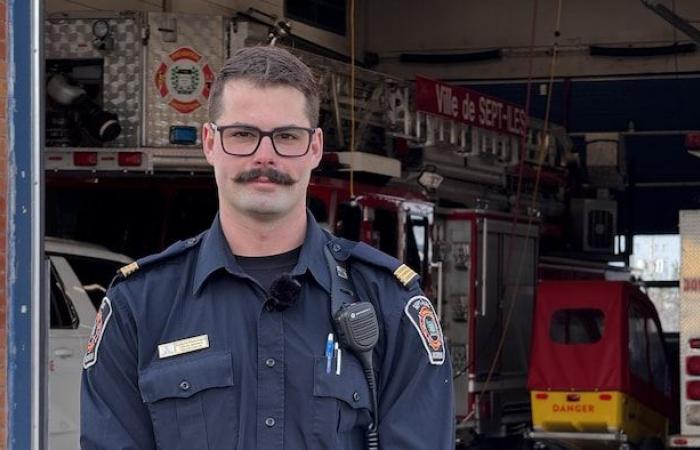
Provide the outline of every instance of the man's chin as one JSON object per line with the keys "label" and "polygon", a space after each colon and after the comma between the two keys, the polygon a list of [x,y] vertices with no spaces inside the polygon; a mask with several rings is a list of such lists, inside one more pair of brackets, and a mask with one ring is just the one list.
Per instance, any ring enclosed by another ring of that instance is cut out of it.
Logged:
{"label": "man's chin", "polygon": [[252,216],[267,220],[275,219],[288,213],[291,208],[287,205],[280,202],[271,202],[270,199],[259,198],[258,196],[250,196],[245,201],[238,204],[238,209]]}

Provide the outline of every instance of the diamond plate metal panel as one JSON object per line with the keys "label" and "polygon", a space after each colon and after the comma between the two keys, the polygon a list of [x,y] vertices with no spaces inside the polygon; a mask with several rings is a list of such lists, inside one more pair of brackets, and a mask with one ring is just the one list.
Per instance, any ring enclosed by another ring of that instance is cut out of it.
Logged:
{"label": "diamond plate metal panel", "polygon": [[170,146],[169,141],[170,127],[176,125],[197,127],[198,143],[201,142],[200,130],[202,123],[207,121],[208,79],[218,71],[225,58],[225,22],[223,16],[205,16],[164,13],[149,13],[148,20],[150,35],[147,51],[146,94],[146,107],[144,123],[146,127],[146,145],[155,147]]}
{"label": "diamond plate metal panel", "polygon": [[[142,65],[140,37],[140,21],[137,15],[103,18],[78,18],[65,15],[58,18],[53,16],[45,21],[45,58],[50,59],[103,59],[103,109],[116,113],[119,117],[123,132],[117,139],[109,144],[112,147],[135,147],[139,145],[139,127],[141,115],[141,81]],[[93,38],[92,27],[95,20],[105,20],[109,24],[114,42],[113,50],[99,51],[92,44]]]}
{"label": "diamond plate metal panel", "polygon": [[472,288],[470,284],[471,262],[471,256],[474,251],[472,239],[472,222],[447,220],[440,216],[438,226],[444,229],[445,243],[447,249],[443,263],[443,280],[444,286],[443,295],[442,324],[453,359],[453,371],[460,374],[454,381],[454,386],[456,402],[456,415],[465,416],[470,413],[468,401],[469,394],[468,359],[469,330],[467,321],[470,309],[470,297],[472,293]]}
{"label": "diamond plate metal panel", "polygon": [[687,422],[688,415],[696,415],[690,412],[700,408],[700,401],[693,401],[686,398],[687,382],[700,381],[700,376],[687,375],[684,365],[687,357],[692,356],[700,356],[700,350],[690,348],[689,340],[693,338],[700,338],[700,211],[680,211],[680,220],[681,251],[680,292],[680,334],[679,339],[681,363],[681,434],[700,435],[700,422],[695,417],[694,424]]}

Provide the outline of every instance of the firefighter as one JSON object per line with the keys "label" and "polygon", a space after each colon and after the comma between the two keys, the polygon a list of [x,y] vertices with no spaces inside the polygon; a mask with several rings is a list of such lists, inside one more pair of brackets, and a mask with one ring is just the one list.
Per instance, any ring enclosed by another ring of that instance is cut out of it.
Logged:
{"label": "firefighter", "polygon": [[[311,70],[287,51],[271,46],[238,49],[217,75],[209,99],[209,122],[202,126],[203,151],[213,168],[218,189],[219,211],[208,231],[122,269],[101,305],[84,360],[81,399],[81,445],[83,449],[229,449],[292,450],[308,448],[445,450],[454,448],[454,414],[451,370],[440,326],[429,300],[422,295],[415,271],[369,246],[339,239],[322,230],[306,208],[306,192],[311,172],[321,161],[324,134],[318,127],[319,96]],[[341,334],[330,304],[336,282],[350,281],[349,300],[374,305],[378,341],[369,354],[370,371],[347,342],[350,331]]]}

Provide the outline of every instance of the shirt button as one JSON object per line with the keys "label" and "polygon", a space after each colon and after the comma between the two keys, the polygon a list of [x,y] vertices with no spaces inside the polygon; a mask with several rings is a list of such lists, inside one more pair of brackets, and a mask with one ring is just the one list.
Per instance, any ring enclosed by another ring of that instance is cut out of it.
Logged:
{"label": "shirt button", "polygon": [[275,424],[275,419],[271,417],[268,417],[265,421],[266,426],[271,427],[273,427]]}
{"label": "shirt button", "polygon": [[358,392],[354,392],[352,396],[353,400],[356,402],[358,402],[360,400],[360,396]]}
{"label": "shirt button", "polygon": [[182,390],[186,391],[190,389],[190,384],[188,381],[184,380],[180,382],[179,386]]}
{"label": "shirt button", "polygon": [[275,360],[271,358],[268,358],[265,363],[268,368],[270,368],[274,367],[275,363]]}

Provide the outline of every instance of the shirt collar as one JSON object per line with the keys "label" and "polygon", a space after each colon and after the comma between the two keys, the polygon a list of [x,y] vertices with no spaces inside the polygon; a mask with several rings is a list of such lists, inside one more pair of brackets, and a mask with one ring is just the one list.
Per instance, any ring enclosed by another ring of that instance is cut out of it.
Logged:
{"label": "shirt collar", "polygon": [[193,283],[193,294],[197,294],[201,287],[211,274],[222,268],[235,275],[243,275],[243,271],[236,261],[229,248],[221,227],[219,214],[217,213],[210,228],[202,240],[197,258]]}
{"label": "shirt collar", "polygon": [[328,265],[324,256],[324,248],[329,239],[329,235],[321,229],[311,212],[307,210],[307,225],[305,239],[299,257],[297,264],[290,274],[293,276],[298,276],[310,272],[318,284],[330,294],[331,289],[331,280]]}
{"label": "shirt collar", "polygon": [[[235,257],[231,252],[221,227],[220,218],[217,213],[210,228],[203,238],[198,254],[193,282],[193,294],[197,294],[210,275],[222,268],[234,275],[245,277],[245,273],[237,262]],[[302,276],[308,271],[322,288],[330,294],[330,274],[323,253],[325,244],[328,240],[327,236],[318,224],[311,213],[307,209],[307,224],[306,233],[297,264],[291,272],[292,276]]]}

